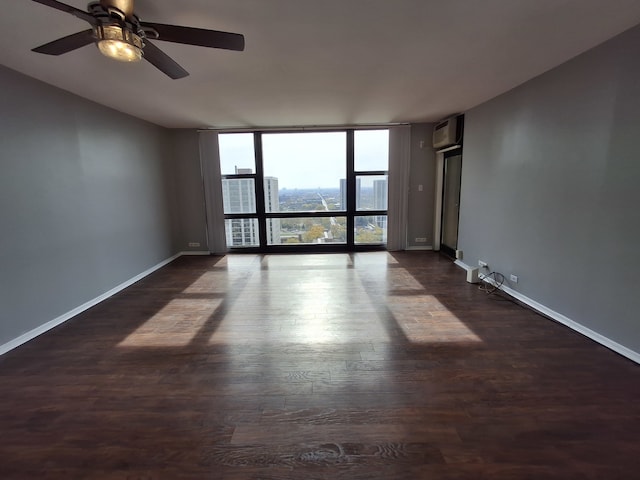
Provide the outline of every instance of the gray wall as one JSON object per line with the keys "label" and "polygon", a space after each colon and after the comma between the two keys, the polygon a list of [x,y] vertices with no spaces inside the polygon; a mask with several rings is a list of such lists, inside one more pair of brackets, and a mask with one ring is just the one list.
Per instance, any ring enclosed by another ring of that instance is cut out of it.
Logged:
{"label": "gray wall", "polygon": [[172,158],[164,129],[89,102],[0,66],[0,345],[57,317],[104,293],[169,257],[176,252],[172,221],[174,192],[171,171]]}
{"label": "gray wall", "polygon": [[640,255],[638,240],[640,233],[640,141],[640,26],[503,95],[467,112],[465,122],[459,248],[464,249],[465,263],[474,267],[479,259],[486,260],[494,271],[519,275],[519,282],[511,287],[530,298],[636,352],[640,352],[640,322],[638,298]]}
{"label": "gray wall", "polygon": [[[408,248],[415,247],[433,247],[434,207],[434,197],[436,166],[435,152],[432,147],[432,138],[433,124],[412,124],[411,129],[411,150],[409,190],[407,193],[408,197],[408,215],[407,244]],[[416,242],[416,238],[426,238],[426,242]],[[422,192],[418,189],[422,185]]]}

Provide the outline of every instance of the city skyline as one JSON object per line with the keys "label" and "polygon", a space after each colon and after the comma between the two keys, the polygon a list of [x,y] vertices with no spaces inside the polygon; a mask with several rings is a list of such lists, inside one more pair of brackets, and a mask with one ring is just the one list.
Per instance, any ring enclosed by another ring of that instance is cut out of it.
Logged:
{"label": "city skyline", "polygon": [[[302,189],[333,188],[339,185],[340,179],[346,178],[346,132],[296,132],[294,133],[266,133],[262,135],[263,164],[265,177],[275,177],[279,179],[280,189]],[[388,130],[359,130],[355,132],[355,167],[357,171],[380,170],[388,170]],[[236,169],[246,169],[250,168],[252,172],[256,172],[253,141],[253,133],[235,133],[219,135],[220,166],[222,175],[234,174]],[[365,183],[363,187],[369,187],[366,177],[362,177]]]}
{"label": "city skyline", "polygon": [[[277,245],[285,243],[341,243],[345,242],[347,184],[346,179],[341,179],[339,188],[288,190],[279,190],[277,177],[264,177],[264,204],[265,212],[291,212],[291,217],[266,219],[266,245]],[[225,218],[225,234],[227,245],[237,247],[256,246],[260,245],[255,183],[255,178],[222,178],[223,205],[225,214],[243,214],[244,218]],[[385,177],[376,176],[370,193],[361,187],[360,179],[356,179],[356,190],[355,195],[356,211],[363,212],[370,210],[387,210],[387,181]],[[387,220],[386,215],[377,215],[369,217],[362,215],[356,216],[356,239],[365,242],[386,241],[386,232]],[[334,216],[313,218],[307,217],[297,217],[295,212],[317,212],[319,211],[332,211]],[[250,169],[235,168],[235,174],[251,174]]]}

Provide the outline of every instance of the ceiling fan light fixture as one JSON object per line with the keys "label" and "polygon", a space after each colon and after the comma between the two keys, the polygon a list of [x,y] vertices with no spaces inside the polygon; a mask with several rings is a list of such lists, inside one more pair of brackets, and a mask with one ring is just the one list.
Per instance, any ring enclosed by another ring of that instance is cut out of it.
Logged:
{"label": "ceiling fan light fixture", "polygon": [[130,30],[117,24],[112,24],[108,25],[100,25],[95,28],[96,39],[96,43],[101,53],[106,56],[113,59],[124,62],[136,62],[142,60],[142,49],[144,45],[141,37]]}

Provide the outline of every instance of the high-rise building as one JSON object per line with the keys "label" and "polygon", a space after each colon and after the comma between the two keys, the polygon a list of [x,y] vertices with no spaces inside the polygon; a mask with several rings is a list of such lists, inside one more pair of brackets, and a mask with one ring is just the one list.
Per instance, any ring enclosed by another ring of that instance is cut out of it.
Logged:
{"label": "high-rise building", "polygon": [[[374,207],[373,205],[374,210],[387,210],[388,206],[388,182],[386,178],[373,181]],[[377,226],[383,229],[383,240],[386,241],[387,220],[387,216],[383,216],[379,215],[375,219]]]}
{"label": "high-rise building", "polygon": [[385,210],[388,208],[388,204],[387,183],[387,178],[380,180],[374,180],[373,183],[374,204],[373,207],[374,210]]}
{"label": "high-rise building", "polygon": [[[345,211],[347,210],[347,190],[346,179],[340,179],[340,199],[341,209]],[[356,210],[360,210],[361,190],[361,178],[357,177],[356,180]]]}
{"label": "high-rise building", "polygon": [[[265,206],[265,212],[279,212],[279,193],[278,178],[274,177],[265,177],[264,180]],[[277,245],[281,243],[281,222],[279,218],[266,219],[267,237],[267,245]]]}
{"label": "high-rise building", "polygon": [[[256,213],[254,178],[222,178],[223,203],[225,214]],[[233,247],[244,246],[255,246],[259,245],[258,238],[258,227],[256,219],[246,218],[241,219],[229,219],[225,220],[225,230],[227,246]],[[247,173],[238,170],[245,170],[236,168],[236,174]],[[252,173],[250,169],[248,173]]]}
{"label": "high-rise building", "polygon": [[[256,204],[254,182],[254,178],[223,178],[222,183],[224,214],[237,214],[256,213]],[[226,239],[227,245],[231,247],[248,246],[259,246],[258,222],[256,218],[243,218],[241,219],[229,219],[225,220]],[[265,211],[270,212],[279,211],[278,179],[274,177],[265,177],[264,181],[265,203]],[[267,219],[267,244],[280,244],[280,219]],[[240,168],[236,167],[235,174],[253,174],[252,169]]]}

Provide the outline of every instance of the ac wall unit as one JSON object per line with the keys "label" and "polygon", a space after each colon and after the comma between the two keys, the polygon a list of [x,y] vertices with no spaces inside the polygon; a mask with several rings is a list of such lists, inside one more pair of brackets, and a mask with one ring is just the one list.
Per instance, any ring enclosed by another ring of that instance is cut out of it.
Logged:
{"label": "ac wall unit", "polygon": [[434,127],[433,136],[433,149],[442,149],[458,143],[458,128],[459,116],[453,116],[440,122]]}

